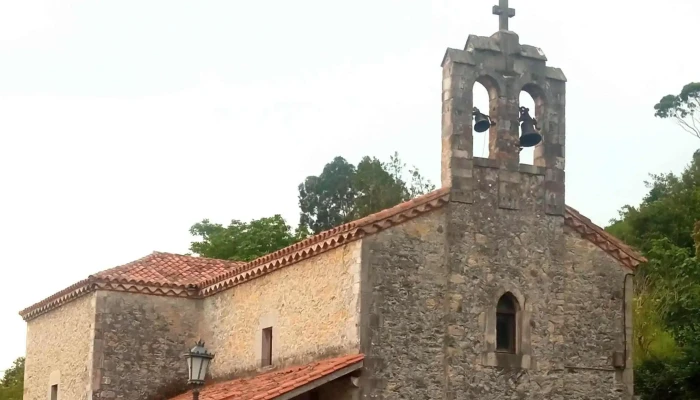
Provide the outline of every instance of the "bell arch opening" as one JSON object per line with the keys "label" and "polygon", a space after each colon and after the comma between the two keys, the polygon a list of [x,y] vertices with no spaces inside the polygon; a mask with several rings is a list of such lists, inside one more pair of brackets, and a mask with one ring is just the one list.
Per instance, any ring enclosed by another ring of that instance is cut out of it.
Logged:
{"label": "bell arch opening", "polygon": [[[484,120],[480,115],[476,114],[480,112],[486,116],[489,116],[489,96],[488,91],[481,83],[474,83],[473,94],[474,117],[473,124],[473,151],[472,153],[474,157],[479,157],[483,158],[488,157],[488,129],[490,128],[488,125],[488,119]],[[481,130],[485,128],[487,130]]]}
{"label": "bell arch opening", "polygon": [[472,101],[474,109],[473,123],[472,125],[473,147],[472,151],[473,157],[478,157],[485,158],[490,157],[490,150],[489,141],[492,134],[492,130],[495,130],[495,124],[491,121],[495,121],[495,114],[498,103],[499,91],[497,82],[491,76],[485,75],[477,78],[472,90]]}
{"label": "bell arch opening", "polygon": [[[544,93],[538,85],[531,83],[523,86],[519,96],[519,105],[522,111],[527,111],[530,118],[534,119],[533,124],[536,133],[542,137],[540,141],[535,146],[529,147],[523,147],[520,153],[520,163],[532,165],[541,165],[538,159],[541,161],[544,153],[544,137],[545,133],[543,129],[544,116],[545,112],[545,98]],[[522,118],[521,117],[520,128],[520,138],[525,134],[533,132],[527,126],[523,126]]]}

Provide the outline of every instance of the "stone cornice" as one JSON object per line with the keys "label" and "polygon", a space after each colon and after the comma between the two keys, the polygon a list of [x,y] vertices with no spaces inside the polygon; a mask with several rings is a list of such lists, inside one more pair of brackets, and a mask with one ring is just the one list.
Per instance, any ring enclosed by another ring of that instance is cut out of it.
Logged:
{"label": "stone cornice", "polygon": [[37,317],[45,313],[66,303],[76,299],[94,291],[95,287],[89,278],[78,282],[59,292],[49,297],[22,310],[19,313],[26,322]]}
{"label": "stone cornice", "polygon": [[20,316],[26,321],[31,320],[39,316],[65,304],[97,290],[102,290],[166,296],[183,297],[189,297],[194,298],[199,297],[196,288],[194,291],[192,285],[178,285],[156,284],[147,282],[127,280],[104,279],[91,276],[86,279],[79,282],[19,312]]}

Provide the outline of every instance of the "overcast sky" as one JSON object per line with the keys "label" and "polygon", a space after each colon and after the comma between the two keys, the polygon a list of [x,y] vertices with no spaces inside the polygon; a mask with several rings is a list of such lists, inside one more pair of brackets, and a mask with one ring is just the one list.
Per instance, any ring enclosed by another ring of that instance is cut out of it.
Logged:
{"label": "overcast sky", "polygon": [[[440,169],[441,61],[446,47],[462,48],[469,34],[492,35],[499,25],[490,8],[498,0],[361,0],[155,1],[1,0],[0,7],[0,243],[3,289],[0,293],[1,371],[25,351],[25,325],[16,312],[95,272],[140,258],[153,251],[188,252],[190,226],[205,217],[222,223],[234,218],[244,220],[280,213],[293,225],[298,219],[296,186],[308,175],[321,173],[323,165],[339,154],[356,163],[364,154],[386,159],[394,150],[439,185]],[[603,226],[626,203],[637,204],[645,192],[643,182],[650,172],[681,171],[700,142],[668,121],[653,118],[653,105],[662,95],[678,92],[684,84],[698,79],[697,23],[700,7],[698,0],[616,1],[510,0],[518,15],[510,23],[523,42],[542,48],[552,65],[563,69],[567,77],[567,202]],[[483,155],[483,136],[475,137],[476,156]],[[485,91],[479,90],[475,102],[486,108]]]}

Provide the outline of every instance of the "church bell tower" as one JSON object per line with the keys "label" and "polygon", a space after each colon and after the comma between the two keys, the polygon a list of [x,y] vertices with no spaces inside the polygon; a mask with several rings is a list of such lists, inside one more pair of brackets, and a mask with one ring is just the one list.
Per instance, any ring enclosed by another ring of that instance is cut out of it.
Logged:
{"label": "church bell tower", "polygon": [[[521,210],[523,202],[532,204],[547,215],[564,216],[565,207],[565,76],[560,69],[548,66],[544,52],[536,47],[520,44],[519,36],[508,28],[509,18],[515,16],[515,10],[509,7],[508,0],[499,0],[499,5],[493,7],[493,13],[499,16],[499,31],[489,37],[470,35],[463,50],[448,48],[443,60],[442,113],[442,187],[451,187],[451,201],[472,204],[478,196],[479,185],[475,168],[488,168],[494,172],[489,175],[498,187],[498,209]],[[473,152],[474,131],[488,130],[489,142],[489,158],[475,158]],[[476,110],[473,106],[473,88],[476,83],[482,84],[489,92],[489,110]],[[534,146],[534,165],[521,164],[519,157],[521,148]],[[535,111],[519,106],[520,91],[528,92],[535,101]],[[528,192],[528,186],[521,178],[523,174],[536,177],[541,189]]]}

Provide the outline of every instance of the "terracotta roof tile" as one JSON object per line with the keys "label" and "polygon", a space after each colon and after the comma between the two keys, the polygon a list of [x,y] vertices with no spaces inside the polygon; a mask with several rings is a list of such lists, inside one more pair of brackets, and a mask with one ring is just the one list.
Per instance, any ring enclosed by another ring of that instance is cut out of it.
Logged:
{"label": "terracotta roof tile", "polygon": [[99,272],[21,311],[20,315],[26,320],[33,318],[67,302],[75,299],[96,289],[115,290],[149,294],[187,296],[192,294],[188,292],[188,286],[195,284],[208,277],[219,275],[229,269],[241,266],[243,262],[220,260],[158,252],[152,254],[127,264]]}
{"label": "terracotta roof tile", "polygon": [[[355,354],[313,362],[308,364],[260,374],[256,376],[236,379],[204,386],[200,393],[200,400],[271,400],[276,397],[294,390],[349,367],[355,367],[359,369],[364,358],[363,354]],[[192,400],[192,393],[188,392],[175,397],[170,400]]]}
{"label": "terracotta roof tile", "polygon": [[194,284],[204,279],[221,274],[228,270],[246,264],[243,262],[222,260],[158,252],[153,253],[136,261],[97,273],[93,277],[101,280],[166,286],[173,285],[178,286]]}
{"label": "terracotta roof tile", "polygon": [[[137,261],[95,274],[20,312],[25,321],[96,289],[112,290],[151,294],[189,297],[194,296],[208,296],[259,276],[290,265],[353,241],[410,220],[447,204],[449,200],[450,188],[442,188],[393,207],[320,233],[297,243],[249,262],[234,262],[156,252]],[[564,223],[632,270],[647,260],[643,257],[572,208],[567,206]]]}
{"label": "terracotta roof tile", "polygon": [[258,276],[314,256],[318,254],[404,222],[441,207],[448,202],[450,188],[442,188],[432,192],[360,219],[350,222],[320,233],[287,247],[254,260],[246,264],[201,282],[202,295],[209,295],[254,278]]}

